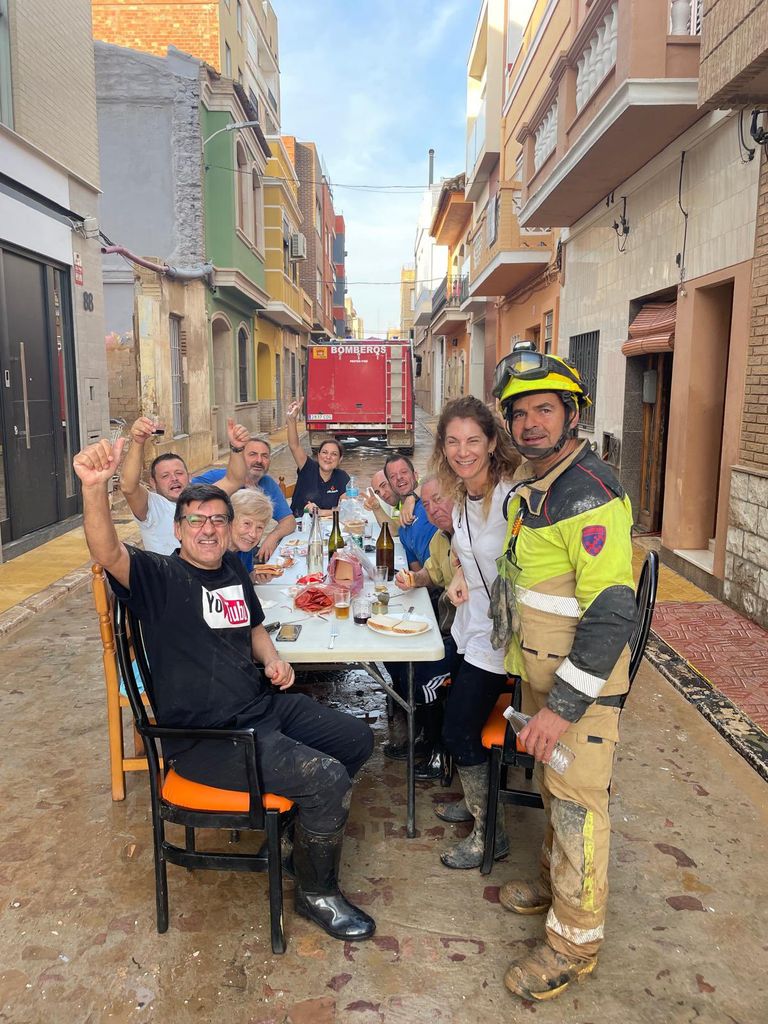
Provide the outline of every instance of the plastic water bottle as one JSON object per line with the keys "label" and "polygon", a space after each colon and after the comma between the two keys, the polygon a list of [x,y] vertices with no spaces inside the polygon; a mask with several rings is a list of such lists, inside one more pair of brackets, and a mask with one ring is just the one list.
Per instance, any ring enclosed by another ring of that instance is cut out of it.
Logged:
{"label": "plastic water bottle", "polygon": [[[564,774],[575,758],[575,752],[559,740],[555,745],[547,765],[559,774]],[[527,725],[531,717],[515,709],[510,706],[503,711],[504,716],[515,728],[518,733]]]}

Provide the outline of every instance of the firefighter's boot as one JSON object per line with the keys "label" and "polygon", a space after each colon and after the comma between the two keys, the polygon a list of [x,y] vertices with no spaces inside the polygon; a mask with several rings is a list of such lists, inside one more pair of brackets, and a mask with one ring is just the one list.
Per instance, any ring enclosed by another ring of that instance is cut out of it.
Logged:
{"label": "firefighter's boot", "polygon": [[[441,853],[441,861],[447,867],[457,869],[468,869],[481,867],[484,851],[484,840],[488,786],[488,764],[484,763],[479,765],[458,767],[459,774],[464,791],[467,808],[474,819],[473,830],[467,837]],[[504,828],[503,811],[499,807],[494,842],[494,860],[507,856],[509,849],[509,842]]]}
{"label": "firefighter's boot", "polygon": [[577,958],[557,952],[546,942],[541,942],[509,965],[504,979],[506,987],[521,998],[539,1001],[549,1000],[558,996],[574,981],[583,981],[593,972],[597,964],[597,957]]}
{"label": "firefighter's boot", "polygon": [[545,913],[548,909],[552,900],[551,888],[548,882],[541,879],[534,880],[513,880],[501,885],[499,892],[499,901],[507,909],[517,914],[524,915],[533,915]]}

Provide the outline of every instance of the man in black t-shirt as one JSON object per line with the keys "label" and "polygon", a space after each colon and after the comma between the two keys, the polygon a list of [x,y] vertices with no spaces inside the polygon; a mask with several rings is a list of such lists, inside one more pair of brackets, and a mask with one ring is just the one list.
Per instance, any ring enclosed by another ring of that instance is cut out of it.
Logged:
{"label": "man in black t-shirt", "polygon": [[[91,556],[105,567],[115,592],[140,619],[152,675],[152,702],[158,724],[165,727],[208,728],[254,728],[257,740],[257,764],[263,789],[293,799],[298,809],[294,841],[295,909],[338,939],[354,941],[370,937],[376,928],[372,918],[347,900],[338,888],[338,869],[353,777],[373,751],[372,731],[359,720],[318,704],[305,695],[284,693],[294,682],[293,668],[279,656],[263,624],[263,612],[243,565],[228,549],[233,511],[227,494],[212,484],[189,485],[178,498],[173,528],[181,550],[169,556],[142,551],[120,542],[111,519],[106,486],[118,468],[124,442],[121,438],[113,446],[104,439],[75,455],[73,465],[82,485],[84,528]],[[211,786],[243,790],[248,788],[240,749],[212,741],[164,743],[165,760],[181,775]]]}

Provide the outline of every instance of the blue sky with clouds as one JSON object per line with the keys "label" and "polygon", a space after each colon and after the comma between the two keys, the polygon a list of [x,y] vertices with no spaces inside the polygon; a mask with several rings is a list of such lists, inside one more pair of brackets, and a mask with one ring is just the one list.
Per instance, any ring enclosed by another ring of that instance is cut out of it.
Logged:
{"label": "blue sky with clouds", "polygon": [[369,334],[383,334],[387,327],[399,325],[399,285],[363,284],[359,282],[399,282],[400,267],[413,259],[415,228],[421,192],[415,190],[406,194],[367,192],[341,187],[345,185],[426,185],[429,146],[435,147],[435,180],[464,170],[466,86],[466,60],[482,0],[390,0],[386,3],[363,0],[271,0],[279,21],[282,132],[317,143],[334,186],[334,206],[346,219],[349,292]]}

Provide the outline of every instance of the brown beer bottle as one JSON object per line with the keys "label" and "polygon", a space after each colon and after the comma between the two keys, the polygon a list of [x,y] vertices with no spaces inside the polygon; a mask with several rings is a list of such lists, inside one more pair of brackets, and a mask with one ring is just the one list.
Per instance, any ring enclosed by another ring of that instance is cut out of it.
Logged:
{"label": "brown beer bottle", "polygon": [[386,566],[388,570],[388,580],[394,579],[394,542],[390,533],[388,524],[385,520],[382,524],[380,533],[376,543],[376,566]]}
{"label": "brown beer bottle", "polygon": [[339,510],[333,510],[333,524],[328,543],[328,549],[329,561],[336,550],[344,546],[344,541],[340,527],[339,520]]}

